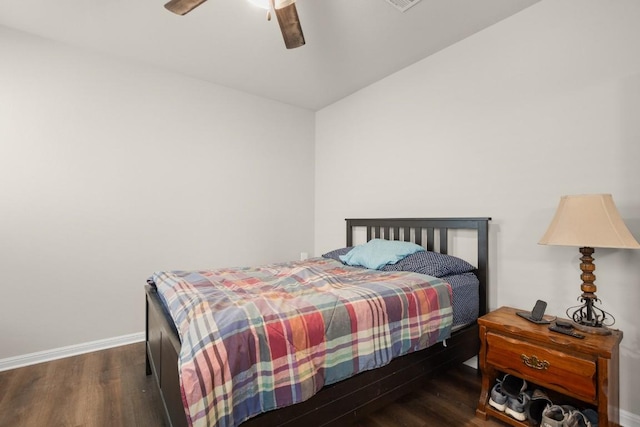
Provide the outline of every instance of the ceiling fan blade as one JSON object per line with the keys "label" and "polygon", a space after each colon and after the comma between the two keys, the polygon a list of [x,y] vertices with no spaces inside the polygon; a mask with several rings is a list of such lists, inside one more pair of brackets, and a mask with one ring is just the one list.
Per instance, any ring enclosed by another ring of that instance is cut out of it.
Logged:
{"label": "ceiling fan blade", "polygon": [[194,9],[198,6],[207,0],[171,0],[163,6],[170,11],[179,15],[184,15]]}
{"label": "ceiling fan blade", "polygon": [[305,44],[305,41],[298,15],[295,2],[280,9],[275,9],[276,16],[284,39],[286,48],[291,49],[299,47]]}

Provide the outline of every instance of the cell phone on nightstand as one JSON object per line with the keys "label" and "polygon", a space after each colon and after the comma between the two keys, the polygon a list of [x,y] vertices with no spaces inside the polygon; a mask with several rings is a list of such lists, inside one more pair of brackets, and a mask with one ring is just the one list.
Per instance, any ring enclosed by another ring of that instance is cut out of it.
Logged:
{"label": "cell phone on nightstand", "polygon": [[551,320],[546,320],[543,318],[547,305],[545,301],[541,300],[537,300],[531,312],[522,311],[516,312],[517,315],[526,319],[534,323],[541,324],[549,324]]}

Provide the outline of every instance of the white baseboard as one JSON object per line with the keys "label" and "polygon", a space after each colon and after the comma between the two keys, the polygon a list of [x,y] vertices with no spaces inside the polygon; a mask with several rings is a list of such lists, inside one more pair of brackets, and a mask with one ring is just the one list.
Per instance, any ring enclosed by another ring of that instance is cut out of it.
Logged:
{"label": "white baseboard", "polygon": [[621,410],[620,411],[620,425],[626,427],[640,427],[640,415],[635,414],[627,411]]}
{"label": "white baseboard", "polygon": [[478,358],[479,357],[475,356],[474,357],[464,362],[464,364],[475,369],[477,369],[478,365]]}
{"label": "white baseboard", "polygon": [[68,346],[2,359],[0,359],[0,372],[3,371],[40,363],[63,358],[124,345],[140,342],[145,340],[145,332],[141,332],[132,334]]}

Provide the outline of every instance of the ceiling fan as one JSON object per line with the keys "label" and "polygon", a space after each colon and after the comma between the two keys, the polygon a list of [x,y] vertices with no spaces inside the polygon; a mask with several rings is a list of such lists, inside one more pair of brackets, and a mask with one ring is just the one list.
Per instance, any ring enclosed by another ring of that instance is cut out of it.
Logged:
{"label": "ceiling fan", "polygon": [[[265,3],[266,7],[269,11],[267,16],[270,21],[271,11],[274,11],[278,21],[284,40],[287,49],[291,49],[299,47],[305,44],[305,42],[295,3],[296,0],[267,0],[261,2],[251,1],[254,3]],[[179,15],[185,15],[207,0],[171,0],[164,6],[168,10]]]}

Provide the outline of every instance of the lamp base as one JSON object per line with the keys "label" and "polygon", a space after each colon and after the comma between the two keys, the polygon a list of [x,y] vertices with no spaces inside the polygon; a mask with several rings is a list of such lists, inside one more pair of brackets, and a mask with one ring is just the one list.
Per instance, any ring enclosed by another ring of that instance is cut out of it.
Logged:
{"label": "lamp base", "polygon": [[599,308],[594,306],[594,302],[600,300],[596,298],[584,298],[584,294],[580,299],[584,302],[584,304],[576,307],[572,307],[567,310],[566,314],[572,321],[574,328],[587,333],[599,335],[609,335],[613,332],[607,327],[614,324],[615,320],[611,314]]}
{"label": "lamp base", "polygon": [[580,331],[596,335],[611,335],[612,331],[608,327],[604,326],[600,326],[596,327],[594,326],[584,325],[580,323],[574,321],[572,324],[574,328]]}

